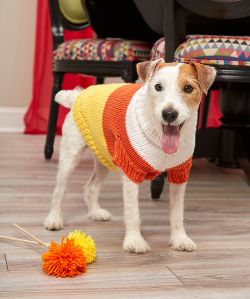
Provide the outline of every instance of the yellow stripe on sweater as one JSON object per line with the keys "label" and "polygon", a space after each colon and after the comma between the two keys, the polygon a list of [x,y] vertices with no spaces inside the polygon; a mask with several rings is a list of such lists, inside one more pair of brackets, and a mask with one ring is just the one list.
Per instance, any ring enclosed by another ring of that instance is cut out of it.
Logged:
{"label": "yellow stripe on sweater", "polygon": [[74,104],[72,109],[73,115],[74,120],[79,131],[87,145],[88,145],[102,164],[111,170],[116,170],[116,165],[112,162],[112,158],[108,151],[107,146],[103,132],[102,121],[104,108],[107,100],[110,94],[115,90],[126,84],[123,83],[119,84],[113,84],[95,85],[88,88],[82,91],[78,96]]}

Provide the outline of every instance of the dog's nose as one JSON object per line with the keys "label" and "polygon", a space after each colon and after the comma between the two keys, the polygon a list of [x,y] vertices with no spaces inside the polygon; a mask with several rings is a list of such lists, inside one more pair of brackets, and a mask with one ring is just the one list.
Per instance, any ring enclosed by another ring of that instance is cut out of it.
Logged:
{"label": "dog's nose", "polygon": [[176,120],[178,116],[178,112],[172,108],[169,108],[162,111],[162,116],[165,121],[169,123],[170,123]]}

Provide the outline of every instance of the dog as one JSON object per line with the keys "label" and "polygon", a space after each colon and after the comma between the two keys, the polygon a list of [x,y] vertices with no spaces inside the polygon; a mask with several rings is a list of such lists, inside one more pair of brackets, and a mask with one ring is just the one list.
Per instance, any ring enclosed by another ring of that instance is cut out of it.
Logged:
{"label": "dog", "polygon": [[45,221],[44,226],[50,230],[58,230],[63,227],[62,212],[62,203],[67,183],[76,166],[80,162],[82,153],[89,146],[94,154],[94,171],[84,189],[84,198],[88,208],[88,217],[93,220],[110,220],[111,214],[100,206],[98,199],[100,189],[105,177],[109,170],[118,171],[122,177],[123,189],[125,232],[123,247],[125,251],[137,253],[145,253],[151,249],[142,236],[140,230],[140,217],[138,203],[138,195],[139,183],[145,179],[153,179],[162,172],[167,171],[170,184],[170,244],[173,249],[184,251],[192,251],[196,249],[196,245],[186,233],[183,223],[185,189],[191,166],[195,143],[198,109],[203,93],[207,93],[215,78],[216,74],[215,68],[197,63],[188,64],[182,63],[165,63],[163,59],[141,62],[137,64],[137,73],[142,80],[143,84],[110,84],[96,85],[83,90],[60,91],[56,96],[55,100],[66,107],[71,108],[63,124],[57,180],[52,199],[50,212]]}

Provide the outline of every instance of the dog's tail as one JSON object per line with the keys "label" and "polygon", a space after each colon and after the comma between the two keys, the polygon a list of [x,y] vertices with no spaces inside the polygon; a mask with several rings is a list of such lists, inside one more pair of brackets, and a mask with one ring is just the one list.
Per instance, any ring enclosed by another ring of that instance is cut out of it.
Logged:
{"label": "dog's tail", "polygon": [[65,107],[70,109],[73,105],[74,102],[76,98],[80,93],[82,90],[82,88],[78,87],[72,90],[62,90],[57,93],[55,97],[55,101],[60,104],[64,106]]}

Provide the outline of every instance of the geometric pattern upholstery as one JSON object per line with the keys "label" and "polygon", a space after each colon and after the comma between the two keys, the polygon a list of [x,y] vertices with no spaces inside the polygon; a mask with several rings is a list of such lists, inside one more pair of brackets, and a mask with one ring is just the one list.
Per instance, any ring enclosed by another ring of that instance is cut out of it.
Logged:
{"label": "geometric pattern upholstery", "polygon": [[78,39],[76,40],[69,40],[64,42],[58,46],[54,53],[54,60],[75,60],[82,61],[86,60],[103,61],[142,61],[150,59],[150,52],[153,44],[147,42],[119,39]]}
{"label": "geometric pattern upholstery", "polygon": [[228,65],[246,66],[250,66],[250,37],[230,36],[204,35],[192,35],[194,36],[189,36],[187,40],[178,47],[175,52],[175,60],[182,62],[199,62],[205,64]]}
{"label": "geometric pattern upholstery", "polygon": [[[187,63],[192,62],[197,62],[205,64],[220,65],[250,66],[250,36],[230,36],[208,35],[189,35],[186,41],[179,45],[175,52],[174,59],[176,61]],[[152,55],[154,55],[151,59],[157,59],[157,54],[159,59],[159,57],[164,57],[164,39],[159,46],[159,43],[156,50],[153,45]],[[159,53],[159,49],[163,49],[160,54]]]}

